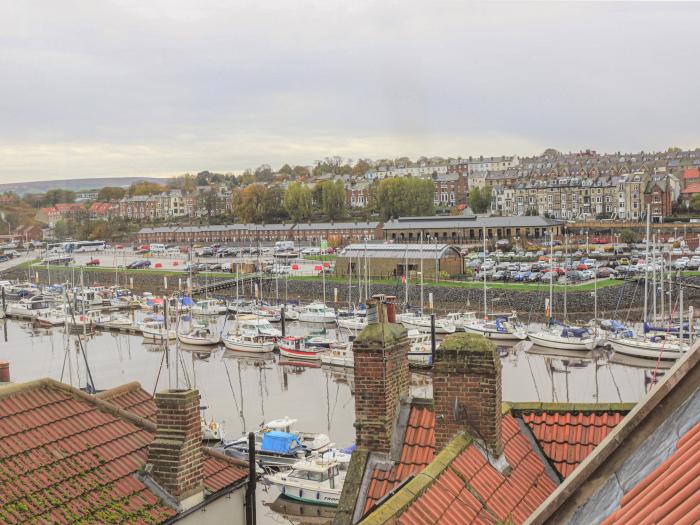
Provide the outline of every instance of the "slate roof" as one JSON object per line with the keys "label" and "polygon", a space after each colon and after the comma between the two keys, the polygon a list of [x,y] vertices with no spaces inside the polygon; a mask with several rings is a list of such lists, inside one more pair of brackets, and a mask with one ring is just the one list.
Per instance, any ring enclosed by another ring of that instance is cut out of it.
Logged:
{"label": "slate roof", "polygon": [[337,255],[340,257],[364,258],[365,256],[369,258],[394,258],[403,260],[405,258],[412,259],[426,259],[433,260],[447,256],[460,256],[458,251],[453,245],[428,243],[422,245],[414,243],[412,244],[385,244],[369,243],[365,244],[361,243],[348,245]]}
{"label": "slate roof", "polygon": [[[145,464],[148,446],[154,437],[155,425],[145,419],[121,409],[105,400],[112,398],[127,408],[131,407],[143,413],[151,412],[142,390],[132,385],[119,392],[104,393],[99,397],[93,397],[69,386],[50,379],[0,387],[0,518],[1,523],[26,523],[31,521],[47,523],[99,522],[126,523],[160,523],[176,515],[175,511],[164,503],[139,480],[135,473]],[[205,448],[205,486],[214,493],[244,480],[247,474],[244,468]]]}
{"label": "slate roof", "polygon": [[675,525],[700,523],[700,422],[679,439],[675,452],[665,461],[643,479],[621,499],[619,508],[603,521],[601,525],[616,525],[648,522],[658,524],[671,524]]}

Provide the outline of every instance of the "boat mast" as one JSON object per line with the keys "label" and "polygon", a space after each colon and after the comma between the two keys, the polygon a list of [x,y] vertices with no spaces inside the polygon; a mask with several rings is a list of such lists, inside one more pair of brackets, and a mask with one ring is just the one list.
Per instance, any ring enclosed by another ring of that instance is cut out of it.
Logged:
{"label": "boat mast", "polygon": [[405,300],[404,305],[408,305],[408,259],[407,255],[408,245],[406,245],[405,248],[405,260],[404,264],[405,296]]}
{"label": "boat mast", "polygon": [[654,234],[652,238],[652,245],[651,258],[654,262],[652,269],[652,288],[653,294],[652,299],[653,321],[656,322],[658,318],[657,313],[657,274],[655,261],[656,247],[656,234]]}
{"label": "boat mast", "polygon": [[421,315],[423,314],[424,304],[423,273],[423,231],[421,231],[420,236],[420,268],[421,280],[420,301]]}
{"label": "boat mast", "polygon": [[648,308],[648,280],[649,258],[650,229],[650,204],[647,204],[646,215],[646,232],[645,263],[644,288],[644,305],[643,320],[646,325],[648,318],[647,310]]}
{"label": "boat mast", "polygon": [[488,317],[487,316],[487,290],[486,275],[485,266],[487,249],[486,234],[486,230],[485,226],[482,227],[483,231],[482,233],[483,249],[482,271],[483,281],[483,302],[484,318]]}
{"label": "boat mast", "polygon": [[[554,241],[553,232],[550,228],[549,234],[550,244],[550,257],[549,264],[550,276],[553,269],[553,251]],[[549,301],[550,319],[553,319],[553,280],[554,279],[550,278],[549,289]]]}

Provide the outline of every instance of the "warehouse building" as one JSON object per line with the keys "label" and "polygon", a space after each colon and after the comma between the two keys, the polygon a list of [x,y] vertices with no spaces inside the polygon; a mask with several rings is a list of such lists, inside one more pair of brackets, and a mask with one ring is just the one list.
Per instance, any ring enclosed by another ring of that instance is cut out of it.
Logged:
{"label": "warehouse building", "polygon": [[411,277],[417,276],[422,269],[424,279],[433,279],[437,275],[443,277],[453,277],[463,273],[463,259],[459,252],[454,246],[446,244],[366,244],[350,244],[338,254],[335,265],[335,276],[347,276],[352,272],[353,277],[368,273],[371,277],[388,278],[403,276],[407,274]]}
{"label": "warehouse building", "polygon": [[421,238],[444,243],[467,244],[478,242],[482,237],[485,228],[488,239],[541,239],[551,234],[556,236],[562,233],[564,221],[537,216],[521,216],[493,217],[477,216],[470,213],[457,216],[442,216],[404,217],[386,222],[383,226],[383,233],[384,239],[396,242],[418,242]]}

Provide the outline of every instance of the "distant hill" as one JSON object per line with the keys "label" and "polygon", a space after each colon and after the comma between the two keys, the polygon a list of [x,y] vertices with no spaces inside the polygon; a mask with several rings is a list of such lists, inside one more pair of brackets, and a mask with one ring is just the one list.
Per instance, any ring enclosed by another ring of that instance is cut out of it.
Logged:
{"label": "distant hill", "polygon": [[8,191],[13,191],[20,195],[31,193],[43,193],[51,189],[63,189],[75,191],[94,189],[99,189],[106,186],[121,187],[126,187],[136,182],[145,181],[161,184],[165,184],[168,180],[167,178],[143,177],[112,177],[110,178],[66,179],[62,180],[40,181],[9,183],[0,184],[0,193]]}

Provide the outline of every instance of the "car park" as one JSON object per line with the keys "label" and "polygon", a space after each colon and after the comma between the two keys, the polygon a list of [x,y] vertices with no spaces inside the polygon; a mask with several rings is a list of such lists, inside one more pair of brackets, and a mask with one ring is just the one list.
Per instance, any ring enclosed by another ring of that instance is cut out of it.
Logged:
{"label": "car park", "polygon": [[149,268],[151,265],[151,261],[147,260],[140,259],[132,262],[128,264],[126,268],[129,269],[142,269]]}

